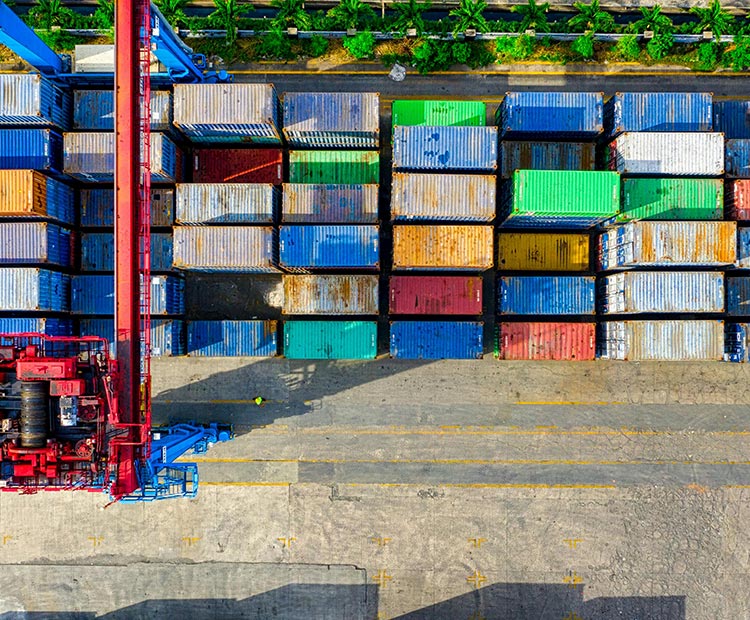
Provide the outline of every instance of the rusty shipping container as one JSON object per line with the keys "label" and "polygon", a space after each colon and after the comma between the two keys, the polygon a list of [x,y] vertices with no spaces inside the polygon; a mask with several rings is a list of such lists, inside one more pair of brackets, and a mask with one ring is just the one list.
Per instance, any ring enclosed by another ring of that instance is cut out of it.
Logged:
{"label": "rusty shipping container", "polygon": [[614,321],[601,323],[599,327],[598,342],[598,356],[603,359],[639,361],[721,361],[724,357],[724,322],[716,320],[648,320],[644,321]]}
{"label": "rusty shipping container", "polygon": [[283,185],[282,202],[282,219],[284,223],[374,224],[378,223],[378,194],[379,186],[376,184],[362,185],[286,183]]}
{"label": "rusty shipping container", "polygon": [[510,179],[515,171],[524,169],[539,170],[594,171],[596,163],[595,158],[595,143],[542,142],[508,141],[502,140],[500,146],[500,171],[502,179]]}
{"label": "rusty shipping container", "polygon": [[728,219],[740,221],[750,220],[750,180],[727,180],[725,186],[725,215]]}
{"label": "rusty shipping container", "polygon": [[499,325],[498,348],[498,358],[506,360],[555,360],[588,361],[595,359],[595,323],[529,322],[504,322]]}
{"label": "rusty shipping container", "polygon": [[389,309],[391,315],[461,315],[472,316],[481,315],[483,310],[482,278],[477,276],[391,276],[389,295],[390,302]]}
{"label": "rusty shipping container", "polygon": [[32,170],[0,170],[0,217],[35,217],[52,219],[65,224],[74,224],[75,195],[74,190],[65,184]]}
{"label": "rusty shipping container", "polygon": [[227,183],[189,183],[176,185],[175,223],[183,224],[273,224],[280,197],[279,188],[271,184]]}
{"label": "rusty shipping container", "polygon": [[194,151],[193,162],[193,182],[198,183],[270,183],[279,186],[283,180],[283,157],[281,149],[199,149]]}
{"label": "rusty shipping container", "polygon": [[378,314],[378,276],[374,275],[283,275],[284,300],[282,313],[288,315],[363,315]]}
{"label": "rusty shipping container", "polygon": [[450,225],[442,226],[398,225],[393,227],[393,269],[417,270],[422,269],[464,270],[483,271],[493,267],[493,230],[492,226]]}
{"label": "rusty shipping container", "polygon": [[561,233],[501,232],[498,235],[498,269],[508,271],[537,271],[544,272],[567,271],[589,271],[589,234]]}

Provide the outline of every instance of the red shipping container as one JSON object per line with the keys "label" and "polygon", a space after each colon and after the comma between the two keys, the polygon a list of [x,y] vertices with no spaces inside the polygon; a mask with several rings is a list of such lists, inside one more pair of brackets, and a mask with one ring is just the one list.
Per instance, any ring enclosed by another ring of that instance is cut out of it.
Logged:
{"label": "red shipping container", "polygon": [[498,358],[508,360],[567,360],[584,361],[595,360],[595,323],[519,322],[518,323],[500,323]]}
{"label": "red shipping container", "polygon": [[750,180],[727,180],[725,186],[725,195],[726,215],[727,219],[743,221],[750,220]]}
{"label": "red shipping container", "polygon": [[197,183],[270,183],[279,186],[283,180],[283,165],[282,150],[278,149],[199,149],[194,152],[193,181]]}
{"label": "red shipping container", "polygon": [[393,276],[390,280],[390,314],[432,315],[482,315],[482,277],[458,276]]}

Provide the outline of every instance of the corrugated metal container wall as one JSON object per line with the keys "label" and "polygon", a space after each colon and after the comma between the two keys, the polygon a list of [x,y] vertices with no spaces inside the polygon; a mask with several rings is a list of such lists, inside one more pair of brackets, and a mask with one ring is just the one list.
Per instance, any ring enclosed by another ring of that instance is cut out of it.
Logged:
{"label": "corrugated metal container wall", "polygon": [[725,133],[725,139],[750,139],[750,101],[744,101],[729,100],[725,101],[713,101],[713,127],[714,131]]}
{"label": "corrugated metal container wall", "polygon": [[722,133],[677,133],[673,132],[653,133],[644,132],[640,133],[626,132],[611,142],[607,148],[607,158],[609,169],[625,174],[692,176],[720,176],[724,174],[724,139]]}
{"label": "corrugated metal container wall", "polygon": [[380,176],[380,167],[379,152],[375,151],[289,151],[289,183],[331,184],[379,184]]}
{"label": "corrugated metal container wall", "polygon": [[0,129],[0,169],[21,169],[62,171],[63,165],[63,139],[61,135],[48,129]]}
{"label": "corrugated metal container wall", "polygon": [[543,227],[588,228],[614,217],[620,209],[620,179],[618,173],[597,171],[551,171],[521,170],[515,172],[512,180],[505,183],[500,196],[500,214],[505,217],[503,227]]}
{"label": "corrugated metal container wall", "polygon": [[520,276],[500,278],[499,285],[498,313],[505,315],[583,315],[596,313],[596,291],[595,276]]}
{"label": "corrugated metal container wall", "polygon": [[[85,228],[114,227],[114,189],[80,189],[80,225]],[[174,220],[174,190],[160,188],[156,189],[152,188],[151,193],[151,227],[172,227]]]}
{"label": "corrugated metal container wall", "polygon": [[496,179],[494,175],[438,174],[415,174],[393,173],[391,195],[391,216],[394,221],[424,220],[470,222],[489,222],[495,219],[496,203]]}
{"label": "corrugated metal container wall", "polygon": [[603,132],[603,94],[599,92],[507,92],[498,109],[496,119],[503,137],[535,138],[548,135],[561,138],[593,138]]}
{"label": "corrugated metal container wall", "polygon": [[[83,182],[112,182],[114,178],[115,156],[115,136],[113,132],[80,132],[80,133],[64,133],[64,173]],[[151,133],[151,181],[170,183],[178,180],[177,149],[174,143],[164,133]]]}
{"label": "corrugated metal container wall", "polygon": [[483,322],[420,321],[392,321],[390,325],[390,354],[392,358],[407,359],[481,359],[483,352]]}
{"label": "corrugated metal container wall", "polygon": [[[81,271],[94,271],[105,272],[114,270],[115,258],[114,237],[112,233],[84,233],[80,235],[81,259]],[[172,269],[173,257],[173,242],[171,233],[152,233],[150,237],[151,241],[151,272],[158,272],[168,271]]]}
{"label": "corrugated metal container wall", "polygon": [[501,178],[508,179],[513,176],[514,171],[523,169],[544,170],[595,171],[595,145],[591,143],[543,142],[529,142],[507,141],[503,140],[500,144],[500,169]]}
{"label": "corrugated metal container wall", "polygon": [[330,92],[324,93],[288,92],[283,96],[283,133],[290,147],[315,148],[379,148],[379,93],[358,93]]}
{"label": "corrugated metal container wall", "polygon": [[366,185],[314,184],[294,184],[290,183],[283,186],[282,211],[282,221],[286,223],[322,223],[373,224],[378,222],[378,194],[379,186],[375,184]]}
{"label": "corrugated metal container wall", "polygon": [[733,178],[750,178],[750,138],[743,140],[726,140],[726,176]]}
{"label": "corrugated metal container wall", "polygon": [[0,222],[0,264],[23,264],[54,265],[66,267],[71,266],[72,249],[71,231],[53,224],[42,222]]}
{"label": "corrugated metal container wall", "polygon": [[272,84],[250,83],[223,83],[219,84],[174,84],[174,123],[192,142],[205,143],[219,142],[272,143],[279,144],[281,140],[280,128],[280,106],[277,94]]}
{"label": "corrugated metal container wall", "polygon": [[368,225],[294,225],[281,227],[279,234],[279,265],[286,270],[326,269],[335,268],[368,269],[379,269],[379,227]]}
{"label": "corrugated metal container wall", "polygon": [[727,180],[725,188],[725,199],[726,209],[725,211],[727,219],[742,221],[750,220],[750,180]]}
{"label": "corrugated metal container wall", "polygon": [[255,184],[239,183],[215,184],[193,183],[191,184],[176,184],[176,197],[175,220],[177,224],[216,224],[273,223],[280,199],[280,190],[271,184]]}
{"label": "corrugated metal container wall", "polygon": [[599,236],[597,244],[598,267],[602,270],[626,267],[680,266],[721,266],[734,264],[737,259],[737,226],[735,222],[709,222],[687,221],[663,222],[651,221],[649,222],[634,222],[608,229]]}
{"label": "corrugated metal container wall", "polygon": [[55,126],[64,130],[68,128],[70,122],[71,108],[71,100],[70,95],[48,80],[38,74],[28,73],[8,73],[0,75],[0,125],[44,125]]}
{"label": "corrugated metal container wall", "polygon": [[[152,357],[177,356],[185,355],[184,334],[185,326],[183,320],[153,318],[150,322],[151,352]],[[80,336],[96,336],[107,339],[110,344],[110,351],[116,354],[116,348],[114,320],[107,318],[97,318],[93,319],[85,318],[80,320]]]}
{"label": "corrugated metal container wall", "polygon": [[616,221],[645,220],[723,220],[724,188],[722,179],[650,178],[627,178],[622,180],[622,192],[621,209]]}
{"label": "corrugated metal container wall", "polygon": [[274,357],[277,353],[277,321],[249,320],[225,320],[223,321],[189,321],[187,328],[187,355],[197,357]]}
{"label": "corrugated metal container wall", "polygon": [[555,360],[588,361],[595,359],[595,323],[527,322],[499,323],[498,358],[506,360]]}
{"label": "corrugated metal container wall", "polygon": [[532,233],[528,232],[518,233],[500,232],[498,236],[498,269],[509,271],[589,271],[589,238],[588,234],[562,233]]}
{"label": "corrugated metal container wall", "polygon": [[498,163],[498,138],[497,127],[412,126],[394,126],[393,131],[393,169],[398,170],[423,170],[496,172]]}
{"label": "corrugated metal container wall", "polygon": [[746,228],[738,228],[737,243],[737,267],[741,269],[746,269],[750,268],[750,228]]}
{"label": "corrugated metal container wall", "polygon": [[626,131],[633,132],[705,132],[712,131],[712,93],[618,92],[606,103],[604,116],[607,135],[614,136]]}
{"label": "corrugated metal container wall", "polygon": [[0,311],[30,311],[68,312],[70,308],[70,276],[61,273],[48,270],[28,267],[0,267]]}
{"label": "corrugated metal container wall", "polygon": [[[95,315],[114,315],[114,275],[76,275],[71,278],[71,310],[74,314]],[[151,276],[151,315],[184,314],[184,280],[174,276]]]}
{"label": "corrugated metal container wall", "polygon": [[283,314],[292,315],[359,315],[378,314],[378,276],[374,275],[283,275],[284,295]]}
{"label": "corrugated metal container wall", "polygon": [[377,323],[361,321],[285,321],[284,326],[284,356],[291,359],[375,359],[377,352]]}
{"label": "corrugated metal container wall", "polygon": [[252,273],[275,272],[279,270],[275,267],[277,259],[273,228],[256,226],[250,227],[214,226],[212,227],[175,227],[173,231],[173,266],[178,269],[211,272],[239,272]]}
{"label": "corrugated metal container wall", "polygon": [[728,316],[750,316],[750,278],[745,276],[740,277],[726,277],[727,313]]}
{"label": "corrugated metal container wall", "polygon": [[51,336],[69,336],[73,335],[73,327],[72,320],[68,319],[32,318],[12,318],[4,317],[0,319],[0,334],[39,333]]}
{"label": "corrugated metal container wall", "polygon": [[600,324],[600,334],[598,339],[599,355],[602,359],[641,361],[719,361],[723,360],[724,344],[724,326],[722,321],[688,320],[659,320],[657,321],[639,321],[607,322]]}
{"label": "corrugated metal container wall", "polygon": [[482,271],[493,267],[493,228],[489,226],[462,226],[456,225],[436,226],[400,225],[393,227],[393,269],[433,269]]}
{"label": "corrugated metal container wall", "polygon": [[279,149],[199,149],[194,151],[193,164],[193,181],[197,183],[270,183],[279,186],[283,180],[283,152]]}
{"label": "corrugated metal container wall", "polygon": [[735,362],[745,362],[750,361],[750,324],[746,323],[727,323],[725,326],[725,355],[726,361]]}
{"label": "corrugated metal container wall", "polygon": [[[114,131],[115,120],[114,101],[114,91],[110,90],[74,90],[73,127],[77,130],[102,131]],[[159,131],[168,132],[172,130],[172,94],[168,91],[160,91],[152,90],[150,99],[151,131],[157,132]]]}
{"label": "corrugated metal container wall", "polygon": [[486,104],[479,101],[431,100],[394,100],[392,106],[392,126],[484,126],[486,122]]}
{"label": "corrugated metal container wall", "polygon": [[47,177],[41,173],[30,170],[0,170],[0,217],[8,216],[13,217],[44,217],[56,220],[62,223],[72,225],[75,218],[75,194],[73,189],[63,183]]}
{"label": "corrugated metal container wall", "polygon": [[482,298],[482,278],[474,276],[391,276],[390,281],[390,315],[481,315],[483,310]]}

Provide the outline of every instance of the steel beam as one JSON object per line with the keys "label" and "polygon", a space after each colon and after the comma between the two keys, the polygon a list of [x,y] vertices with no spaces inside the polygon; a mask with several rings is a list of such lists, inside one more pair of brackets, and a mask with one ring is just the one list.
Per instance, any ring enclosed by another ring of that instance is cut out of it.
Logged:
{"label": "steel beam", "polygon": [[64,71],[62,59],[39,38],[33,30],[28,26],[6,5],[0,0],[0,43],[7,47],[14,53],[43,74],[53,78]]}

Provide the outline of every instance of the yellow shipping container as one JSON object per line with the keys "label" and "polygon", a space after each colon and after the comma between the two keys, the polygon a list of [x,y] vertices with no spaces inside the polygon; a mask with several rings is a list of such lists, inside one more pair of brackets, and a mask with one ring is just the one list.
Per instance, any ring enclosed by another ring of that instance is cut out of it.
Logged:
{"label": "yellow shipping container", "polygon": [[37,171],[20,169],[18,170],[0,170],[0,216],[27,216],[34,215],[47,216],[47,177]]}
{"label": "yellow shipping container", "polygon": [[509,271],[589,271],[589,234],[510,232],[500,232],[498,236],[498,269]]}
{"label": "yellow shipping container", "polygon": [[461,270],[485,270],[493,267],[493,227],[468,225],[460,226],[407,225],[393,226],[393,269],[438,269]]}

